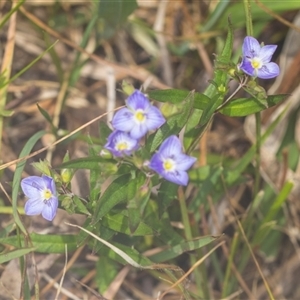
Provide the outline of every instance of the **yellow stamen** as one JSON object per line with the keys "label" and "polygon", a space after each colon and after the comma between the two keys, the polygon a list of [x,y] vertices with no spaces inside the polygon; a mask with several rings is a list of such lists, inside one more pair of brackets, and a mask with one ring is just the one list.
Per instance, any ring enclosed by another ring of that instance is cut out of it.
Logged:
{"label": "yellow stamen", "polygon": [[135,115],[136,119],[140,122],[143,122],[145,118],[145,116],[143,112],[139,111],[138,112],[137,111]]}
{"label": "yellow stamen", "polygon": [[126,142],[122,142],[116,145],[118,151],[122,151],[127,149],[128,147]]}
{"label": "yellow stamen", "polygon": [[52,197],[52,193],[49,189],[45,189],[47,190],[44,190],[43,194],[44,198],[43,196],[44,200],[48,200]]}
{"label": "yellow stamen", "polygon": [[258,69],[261,68],[262,64],[260,61],[254,58],[251,62],[251,64],[254,69]]}
{"label": "yellow stamen", "polygon": [[174,166],[174,162],[170,160],[166,160],[163,164],[163,166],[165,171],[169,171],[173,169]]}

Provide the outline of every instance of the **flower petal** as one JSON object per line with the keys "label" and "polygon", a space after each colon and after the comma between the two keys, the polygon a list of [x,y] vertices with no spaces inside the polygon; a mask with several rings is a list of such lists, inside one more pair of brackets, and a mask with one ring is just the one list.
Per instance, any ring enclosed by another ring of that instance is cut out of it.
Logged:
{"label": "flower petal", "polygon": [[259,57],[263,63],[264,64],[269,63],[277,47],[277,45],[265,45],[267,46],[263,46],[260,51]]}
{"label": "flower petal", "polygon": [[173,158],[175,159],[177,155],[181,154],[182,149],[182,145],[178,137],[174,135],[172,135],[163,142],[160,147],[159,150],[160,155],[165,158]]}
{"label": "flower petal", "polygon": [[262,79],[270,79],[275,77],[279,75],[280,71],[279,66],[275,63],[272,62],[265,64],[263,67],[257,70],[257,77],[261,78]]}
{"label": "flower petal", "polygon": [[260,45],[256,39],[250,36],[246,36],[248,37],[245,37],[242,47],[243,58],[244,57],[250,57],[248,58],[258,57],[261,49]]}
{"label": "flower petal", "polygon": [[139,139],[146,135],[147,131],[148,131],[147,124],[145,123],[139,123],[141,124],[136,124],[132,129],[130,132],[130,136],[134,139]]}
{"label": "flower petal", "polygon": [[135,111],[139,109],[144,110],[144,111],[148,109],[151,104],[150,103],[148,99],[143,93],[138,90],[134,90],[136,91],[130,95],[126,101],[127,106],[131,109]]}
{"label": "flower petal", "polygon": [[26,202],[24,208],[26,216],[27,215],[39,215],[42,211],[44,207],[44,203],[41,198],[32,199],[32,198]]}
{"label": "flower petal", "polygon": [[46,176],[47,175],[42,175],[42,179],[44,180],[45,186],[46,188],[50,190],[52,194],[56,196],[56,188],[55,183],[52,177]]}
{"label": "flower petal", "polygon": [[153,106],[151,106],[148,110],[146,114],[146,125],[148,129],[149,130],[153,130],[158,128],[163,124],[165,123],[165,119],[160,111],[157,107]]}
{"label": "flower petal", "polygon": [[252,65],[250,60],[244,57],[239,67],[243,72],[250,76],[255,77],[256,77],[255,70]]}
{"label": "flower petal", "polygon": [[164,171],[163,165],[163,161],[159,153],[157,153],[153,155],[149,163],[148,167],[153,170],[157,172],[158,174],[162,175]]}
{"label": "flower petal", "polygon": [[174,172],[165,172],[162,174],[161,175],[167,180],[174,183],[180,185],[184,185],[185,187],[188,183],[189,178],[187,172],[183,171],[176,171]]}
{"label": "flower petal", "polygon": [[41,198],[41,193],[45,188],[45,184],[44,180],[40,177],[36,176],[30,176],[26,178],[24,178],[21,182],[21,186],[24,193],[28,198],[38,199]]}
{"label": "flower petal", "polygon": [[176,156],[176,170],[181,171],[185,171],[191,168],[194,163],[195,163],[197,159],[194,157],[189,156],[184,154],[181,154]]}
{"label": "flower petal", "polygon": [[117,111],[112,120],[112,125],[114,129],[122,131],[129,132],[136,124],[134,121],[134,116],[132,112],[127,108],[123,108],[118,111]]}
{"label": "flower petal", "polygon": [[46,220],[51,221],[53,220],[56,215],[58,206],[58,199],[55,197],[53,197],[50,199],[45,203],[44,204],[42,212],[42,215]]}
{"label": "flower petal", "polygon": [[[129,134],[121,131],[115,131],[110,134],[104,147],[113,153],[113,155],[117,156],[118,157],[123,156],[123,154],[129,155],[139,147],[138,141],[137,140],[130,137]],[[124,143],[127,147],[122,150],[118,149],[117,147],[119,143]]]}

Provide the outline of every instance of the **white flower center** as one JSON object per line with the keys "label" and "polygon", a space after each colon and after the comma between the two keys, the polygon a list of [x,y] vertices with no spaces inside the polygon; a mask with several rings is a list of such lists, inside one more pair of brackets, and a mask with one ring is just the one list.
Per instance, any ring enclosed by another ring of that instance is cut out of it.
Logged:
{"label": "white flower center", "polygon": [[163,167],[166,172],[172,172],[175,168],[176,165],[174,160],[169,158],[163,161]]}
{"label": "white flower center", "polygon": [[44,201],[45,201],[49,200],[52,196],[52,192],[48,189],[44,189],[46,190],[43,190],[43,197],[42,197]]}
{"label": "white flower center", "polygon": [[251,64],[254,69],[260,69],[263,65],[263,64],[259,58],[255,57],[251,60]]}
{"label": "white flower center", "polygon": [[139,110],[136,111],[134,115],[135,120],[139,123],[141,123],[145,122],[146,118],[146,116],[144,112],[144,111],[139,109]]}
{"label": "white flower center", "polygon": [[127,150],[128,148],[128,144],[125,142],[123,141],[116,144],[116,150],[121,151]]}

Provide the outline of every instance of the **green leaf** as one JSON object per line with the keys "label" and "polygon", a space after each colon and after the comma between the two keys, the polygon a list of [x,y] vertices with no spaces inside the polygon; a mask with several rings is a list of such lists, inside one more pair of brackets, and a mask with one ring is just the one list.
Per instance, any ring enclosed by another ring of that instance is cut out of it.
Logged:
{"label": "green leaf", "polygon": [[143,221],[140,221],[137,228],[136,228],[133,233],[128,226],[129,221],[128,212],[124,211],[120,213],[115,213],[111,212],[107,214],[102,218],[101,223],[102,225],[107,227],[117,232],[123,233],[127,235],[140,236],[153,235],[158,233]]}
{"label": "green leaf", "polygon": [[[175,89],[167,89],[165,90],[158,90],[148,91],[147,93],[151,99],[155,100],[159,102],[169,102],[175,104],[179,104],[183,102],[189,95],[191,93],[190,91]],[[204,110],[209,102],[210,102],[210,98],[207,96],[203,94],[196,92],[194,92],[194,108],[201,109],[199,110]]]}
{"label": "green leaf", "polygon": [[109,160],[101,157],[99,156],[95,156],[91,157],[85,157],[72,160],[63,163],[59,166],[55,168],[64,169],[62,168],[71,169],[85,169],[96,170],[100,170],[100,166],[99,163],[105,163],[114,162],[113,160]]}
{"label": "green leaf", "polygon": [[0,116],[3,117],[9,117],[13,115],[14,113],[14,111],[10,110],[1,110],[0,112]]}
{"label": "green leaf", "polygon": [[214,96],[204,110],[202,114],[199,123],[199,127],[204,126],[209,123],[209,122],[213,116],[216,110],[222,102],[224,97],[225,96],[221,95],[218,94]]}
{"label": "green leaf", "polygon": [[[134,266],[138,268],[147,267],[151,266],[154,263],[146,257],[144,256],[135,249],[132,247],[127,246],[116,242],[112,245],[116,247],[120,250],[127,256],[131,258],[131,260],[129,260],[125,257],[123,258],[122,254],[123,253],[119,254],[112,249],[104,248],[101,249],[101,254],[106,255],[110,258],[124,265],[129,264]],[[132,260],[136,263],[132,263],[131,261]]]}
{"label": "green leaf", "polygon": [[264,218],[261,223],[260,227],[257,229],[252,242],[253,245],[260,245],[264,240],[268,234],[271,229],[276,225],[277,221],[276,217],[282,208],[283,203],[287,200],[290,193],[291,192],[294,185],[292,182],[286,182],[285,184],[278,195],[268,211],[267,215]]}
{"label": "green leaf", "polygon": [[0,264],[4,263],[13,259],[21,257],[35,250],[35,248],[24,248],[15,250],[5,253],[1,253],[0,256]]}
{"label": "green leaf", "polygon": [[2,15],[0,23],[0,30],[3,27],[6,22],[10,19],[11,15],[18,11],[18,8],[19,10],[20,6],[22,6],[25,1],[26,0],[21,0],[4,15]]}
{"label": "green leaf", "polygon": [[16,227],[15,223],[12,223],[3,228],[0,232],[0,238],[4,238],[8,236],[12,231],[16,229]]}
{"label": "green leaf", "polygon": [[169,248],[160,252],[149,257],[150,260],[157,263],[167,261],[176,257],[188,251],[190,251],[198,249],[207,245],[219,237],[207,236],[206,236],[204,237],[197,238],[191,241],[186,241]]}
{"label": "green leaf", "polygon": [[129,217],[128,220],[128,224],[130,231],[131,234],[134,234],[138,227],[141,221],[141,218],[140,211],[138,203],[138,199],[134,198],[130,200],[129,200],[127,205],[127,209]]}
{"label": "green leaf", "polygon": [[94,224],[100,220],[104,216],[108,213],[109,213],[112,208],[119,203],[128,199],[128,187],[132,179],[130,175],[128,174],[124,174],[113,181],[105,191],[98,201],[93,218],[92,223],[93,224]]}
{"label": "green leaf", "polygon": [[107,140],[107,138],[112,131],[111,130],[105,122],[99,122],[99,132],[100,142],[101,140],[100,145],[104,146],[106,144]]}
{"label": "green leaf", "polygon": [[189,118],[191,114],[193,109],[194,99],[194,92],[190,92],[187,97],[183,102],[183,107],[181,113],[171,116],[163,126],[158,129],[156,133],[150,136],[148,140],[147,147],[148,147],[150,152],[151,152],[155,151],[158,147],[165,139],[171,135],[175,134],[175,135],[179,133],[185,125]]}
{"label": "green leaf", "polygon": [[197,210],[203,202],[204,201],[206,201],[208,195],[211,195],[212,191],[215,191],[219,181],[220,181],[222,173],[223,173],[223,167],[219,166],[216,166],[210,170],[210,175],[204,180],[198,193],[197,197],[194,198],[194,201],[190,202],[189,209],[189,210],[193,211],[197,211]]}
{"label": "green leaf", "polygon": [[77,213],[81,213],[87,215],[91,215],[87,208],[86,209],[86,204],[83,203],[81,199],[77,196],[76,195],[71,199],[73,200],[76,207],[76,208],[75,212]]}
{"label": "green leaf", "polygon": [[129,183],[127,191],[128,192],[127,201],[128,199],[127,205],[128,217],[129,215],[128,222],[128,226],[130,230],[130,233],[133,234],[138,227],[141,221],[141,209],[140,207],[142,203],[141,202],[141,197],[140,197],[138,192],[142,186],[145,182],[145,175],[142,173],[138,173],[140,174],[136,174],[136,178],[135,178]]}
{"label": "green leaf", "polygon": [[[215,30],[219,29],[223,29],[226,25],[226,23],[228,16],[231,16],[232,21],[236,28],[240,27],[244,28],[245,24],[245,20],[244,3],[241,1],[234,1],[228,6],[219,19],[217,26],[214,27]],[[289,10],[298,10],[300,7],[299,1],[279,1],[261,0],[259,1],[270,9],[275,13],[280,14]],[[251,5],[251,12],[252,18],[254,25],[260,21],[264,21],[266,25],[268,21],[273,18],[272,15],[267,13],[263,10],[257,5]]]}
{"label": "green leaf", "polygon": [[[47,253],[65,253],[65,246],[67,243],[68,251],[72,251],[77,248],[76,239],[76,235],[55,235],[45,234],[47,235],[33,233],[29,235],[33,246],[36,252]],[[0,239],[0,244],[11,245],[15,247],[19,247],[19,240],[18,236],[12,236]],[[21,246],[24,247],[24,241],[22,238],[22,242]]]}
{"label": "green leaf", "polygon": [[37,102],[36,106],[37,104],[38,109],[44,118],[47,120],[51,127],[52,132],[56,132],[56,129],[54,125],[53,126],[53,121],[52,121],[53,119],[46,110],[44,110]]}
{"label": "green leaf", "polygon": [[100,293],[103,294],[108,288],[117,275],[119,271],[118,270],[118,266],[116,262],[107,257],[103,258],[104,257],[100,257],[97,262],[96,265],[96,273],[95,280]]}
{"label": "green leaf", "polygon": [[171,221],[167,212],[164,213],[161,217],[162,218],[158,218],[157,205],[154,201],[150,201],[146,208],[144,217],[143,221],[149,226],[157,233],[158,233],[157,238],[158,238],[165,244],[171,245],[175,245],[180,243],[184,241],[184,240],[172,226]]}
{"label": "green leaf", "polygon": [[[262,104],[255,98],[238,98],[240,99],[235,99],[231,101],[223,108],[219,111],[223,114],[226,115],[233,117],[240,117],[245,116],[259,112],[265,109],[266,109],[266,107]],[[274,95],[268,96],[266,100],[267,103],[267,109],[279,103],[287,98],[289,96],[286,94],[280,94],[278,95]]]}
{"label": "green leaf", "polygon": [[117,29],[126,21],[128,16],[138,7],[136,0],[116,0],[112,1],[102,1],[98,2],[98,20],[99,24],[98,29],[101,34],[102,38],[110,38],[114,34],[116,29]]}
{"label": "green leaf", "polygon": [[32,162],[31,164],[35,169],[41,173],[51,177],[51,173],[50,169],[51,167],[48,161],[44,160],[40,160],[39,162]]}
{"label": "green leaf", "polygon": [[173,200],[177,199],[177,197],[178,185],[164,180],[161,185],[160,189],[158,191],[157,201],[159,217],[160,218],[170,205],[171,204]]}

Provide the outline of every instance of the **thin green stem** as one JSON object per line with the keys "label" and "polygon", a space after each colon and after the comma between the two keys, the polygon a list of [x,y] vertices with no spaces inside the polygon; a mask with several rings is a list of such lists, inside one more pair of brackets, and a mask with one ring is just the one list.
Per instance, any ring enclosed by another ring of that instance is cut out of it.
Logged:
{"label": "thin green stem", "polygon": [[260,113],[256,113],[255,115],[256,127],[256,158],[255,173],[254,192],[254,196],[255,198],[259,191],[260,181],[260,168],[261,158],[260,154],[261,142],[261,117]]}
{"label": "thin green stem", "polygon": [[[256,158],[255,175],[254,192],[254,196],[256,196],[259,191],[260,175],[260,165],[261,159],[260,155],[261,141],[261,118],[260,113],[256,113],[255,115],[256,125]],[[253,26],[252,22],[251,5],[251,0],[244,0],[244,5],[246,20],[246,25],[247,35],[249,36],[253,36]]]}
{"label": "thin green stem", "polygon": [[[183,188],[179,187],[178,193],[178,197],[180,206],[181,213],[185,234],[187,240],[192,240],[193,238],[192,229],[191,227],[186,204],[186,200],[184,194]],[[210,297],[208,286],[207,276],[205,268],[201,265],[200,268],[196,268],[194,273],[195,275],[196,286],[198,287],[199,293],[201,290],[201,295],[197,295],[202,298],[209,299]],[[191,264],[194,265],[197,261],[196,257],[194,256],[190,256]]]}
{"label": "thin green stem", "polygon": [[251,0],[243,0],[244,4],[245,13],[246,21],[246,25],[247,35],[249,36],[253,36],[253,27],[252,22],[251,5]]}

